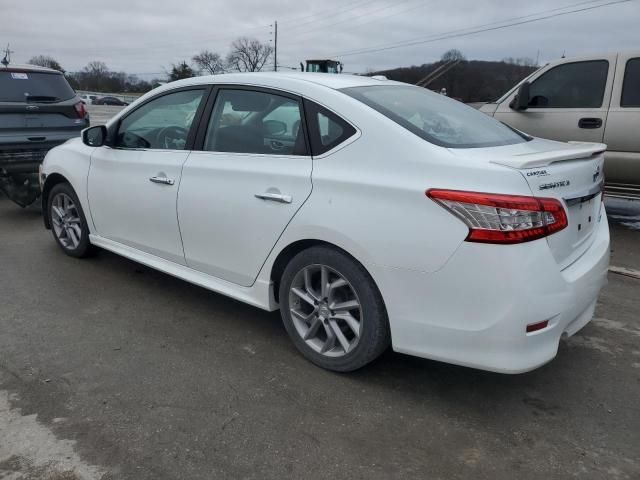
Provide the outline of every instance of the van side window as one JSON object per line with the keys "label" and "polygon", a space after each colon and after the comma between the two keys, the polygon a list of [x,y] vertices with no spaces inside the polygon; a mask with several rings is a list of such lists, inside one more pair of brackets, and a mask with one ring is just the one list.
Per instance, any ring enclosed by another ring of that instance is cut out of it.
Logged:
{"label": "van side window", "polygon": [[315,156],[325,153],[342,143],[356,133],[355,128],[334,113],[309,100],[305,100],[305,111],[307,116],[312,154]]}
{"label": "van side window", "polygon": [[598,108],[602,106],[609,67],[609,62],[605,60],[596,60],[563,64],[557,66],[546,72],[532,83],[530,87],[530,93],[529,108]]}
{"label": "van side window", "polygon": [[621,107],[640,107],[640,58],[628,59],[626,66],[622,91],[621,103]]}

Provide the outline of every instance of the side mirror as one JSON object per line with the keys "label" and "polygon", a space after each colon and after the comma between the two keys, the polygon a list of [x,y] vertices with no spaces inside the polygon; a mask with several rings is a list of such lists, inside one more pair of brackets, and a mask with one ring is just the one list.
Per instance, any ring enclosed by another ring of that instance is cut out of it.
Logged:
{"label": "side mirror", "polygon": [[526,81],[520,85],[517,95],[514,98],[510,104],[510,108],[518,111],[522,111],[526,110],[529,106],[530,98],[530,83]]}
{"label": "side mirror", "polygon": [[103,125],[88,128],[82,131],[82,140],[85,145],[92,147],[99,147],[105,145],[107,137],[107,128]]}
{"label": "side mirror", "polygon": [[268,120],[264,122],[264,127],[267,134],[274,135],[280,135],[285,134],[287,130],[287,126],[285,122],[274,120]]}

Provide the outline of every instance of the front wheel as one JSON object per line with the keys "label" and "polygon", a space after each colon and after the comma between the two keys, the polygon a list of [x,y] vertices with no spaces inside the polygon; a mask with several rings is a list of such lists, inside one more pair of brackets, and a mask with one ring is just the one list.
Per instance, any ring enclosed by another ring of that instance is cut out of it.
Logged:
{"label": "front wheel", "polygon": [[329,370],[344,372],[356,370],[377,358],[390,345],[390,334],[386,310],[381,296],[373,280],[363,266],[342,251],[330,247],[318,246],[304,251],[295,256],[286,267],[280,285],[279,298],[284,325],[293,342],[303,355],[317,365]]}
{"label": "front wheel", "polygon": [[54,186],[49,195],[47,205],[48,205],[47,212],[54,238],[58,244],[66,254],[79,258],[84,257],[91,253],[93,249],[89,241],[89,231],[86,219],[83,212],[79,201],[72,187],[67,183],[61,183]]}

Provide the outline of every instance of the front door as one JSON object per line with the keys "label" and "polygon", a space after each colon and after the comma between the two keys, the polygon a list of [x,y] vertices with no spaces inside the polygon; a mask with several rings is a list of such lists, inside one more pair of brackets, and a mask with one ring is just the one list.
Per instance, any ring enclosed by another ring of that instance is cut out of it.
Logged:
{"label": "front door", "polygon": [[208,122],[204,122],[201,134],[202,151],[193,151],[185,163],[178,198],[178,214],[187,265],[194,269],[243,286],[252,285],[268,255],[289,222],[311,193],[312,159],[308,152],[305,125],[300,99],[286,94],[267,90],[228,87],[219,90]]}
{"label": "front door", "polygon": [[499,105],[494,115],[496,119],[533,136],[561,141],[577,141],[602,142],[606,123],[616,61],[616,55],[604,56],[600,59],[580,61],[561,64],[544,69],[531,80],[529,103],[527,110],[515,110],[509,106],[515,94]]}
{"label": "front door", "polygon": [[120,122],[112,140],[113,145],[96,148],[91,157],[91,165],[88,182],[88,198],[96,233],[103,237],[177,263],[184,264],[184,256],[177,219],[176,202],[182,167],[189,154],[189,148],[194,136],[192,127],[206,89],[201,88],[176,91],[156,97],[125,116]]}

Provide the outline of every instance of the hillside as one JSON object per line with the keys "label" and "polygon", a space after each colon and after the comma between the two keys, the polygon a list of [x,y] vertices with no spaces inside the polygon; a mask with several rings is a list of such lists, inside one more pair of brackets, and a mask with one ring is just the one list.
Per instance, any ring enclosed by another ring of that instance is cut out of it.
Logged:
{"label": "hillside", "polygon": [[[471,60],[472,61],[463,60],[449,71],[428,85],[428,89],[439,90],[446,87],[448,96],[458,98],[465,102],[479,102],[495,100],[522,79],[538,68],[534,66],[503,62]],[[372,73],[379,75],[384,75],[390,79],[415,84],[444,63],[439,61],[434,63],[418,66],[404,67]]]}

